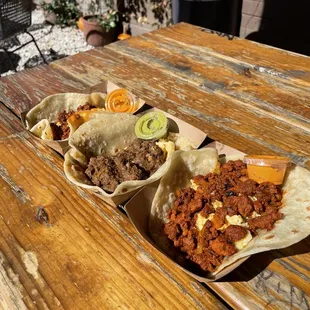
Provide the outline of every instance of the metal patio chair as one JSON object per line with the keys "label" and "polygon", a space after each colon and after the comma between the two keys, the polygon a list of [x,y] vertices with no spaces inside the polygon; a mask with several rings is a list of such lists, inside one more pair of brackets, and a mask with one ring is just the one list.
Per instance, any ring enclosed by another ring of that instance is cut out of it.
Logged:
{"label": "metal patio chair", "polygon": [[37,49],[45,64],[47,64],[47,62],[39,48],[33,35],[27,31],[28,28],[31,24],[31,12],[32,0],[0,0],[0,42],[14,36],[19,33],[23,32],[28,34],[31,38],[31,40],[14,49],[9,51],[5,46],[0,46],[0,47],[5,53],[8,58],[11,67],[16,73],[16,69],[14,65],[10,56],[12,54],[16,51],[33,42]]}

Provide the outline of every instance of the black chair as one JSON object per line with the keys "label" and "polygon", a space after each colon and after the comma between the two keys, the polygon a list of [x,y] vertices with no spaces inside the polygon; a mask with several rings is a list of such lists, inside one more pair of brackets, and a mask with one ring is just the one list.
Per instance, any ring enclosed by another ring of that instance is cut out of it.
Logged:
{"label": "black chair", "polygon": [[3,46],[0,47],[4,51],[7,56],[11,66],[16,73],[16,69],[11,59],[10,55],[16,51],[33,42],[37,49],[44,62],[47,63],[34,38],[32,34],[27,31],[27,29],[31,24],[31,14],[32,0],[0,0],[0,41],[5,40],[19,33],[23,32],[28,34],[32,39],[13,50],[9,51]]}

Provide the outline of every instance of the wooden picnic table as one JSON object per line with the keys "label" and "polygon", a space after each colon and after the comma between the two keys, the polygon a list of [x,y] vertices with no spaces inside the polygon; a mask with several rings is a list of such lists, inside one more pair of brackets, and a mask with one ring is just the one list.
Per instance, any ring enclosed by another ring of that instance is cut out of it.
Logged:
{"label": "wooden picnic table", "polygon": [[[149,309],[226,309],[230,307],[237,309],[310,309],[310,238],[306,239],[288,248],[254,255],[229,275],[214,283],[200,284],[178,269],[139,236],[125,215],[120,210],[105,203],[90,193],[71,184],[63,174],[63,157],[28,135],[20,124],[20,113],[39,103],[47,95],[62,92],[81,92],[107,79],[132,91],[152,105],[171,113],[205,131],[209,137],[247,153],[276,154],[288,156],[294,163],[310,169],[310,58],[182,23],[56,61],[47,66],[42,66],[0,79],[0,309]],[[43,208],[49,214],[49,221],[36,221],[36,214]]]}

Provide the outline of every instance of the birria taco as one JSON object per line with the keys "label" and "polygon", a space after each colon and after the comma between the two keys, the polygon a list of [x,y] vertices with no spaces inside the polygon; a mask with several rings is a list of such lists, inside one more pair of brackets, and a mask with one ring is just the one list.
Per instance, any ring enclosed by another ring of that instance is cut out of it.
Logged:
{"label": "birria taco", "polygon": [[69,140],[70,150],[65,156],[64,170],[67,178],[78,186],[90,189],[105,197],[112,197],[133,191],[157,180],[165,174],[174,155],[179,150],[189,150],[195,147],[187,138],[169,131],[169,122],[166,116],[160,112],[149,112],[139,116],[124,113],[110,114],[102,112],[98,117],[90,120],[78,128],[71,136]]}
{"label": "birria taco", "polygon": [[161,180],[153,201],[149,221],[149,230],[154,242],[176,261],[204,274],[213,276],[223,269],[240,259],[259,252],[286,247],[298,242],[310,234],[310,171],[300,167],[293,167],[288,170],[284,182],[281,186],[268,182],[258,183],[248,177],[246,164],[241,160],[232,160],[220,164],[216,149],[207,148],[178,153],[174,158],[165,174]]}
{"label": "birria taco", "polygon": [[82,124],[90,119],[94,118],[103,111],[127,113],[133,113],[141,107],[144,102],[134,96],[125,89],[117,88],[107,93],[101,93],[84,94],[72,93],[65,93],[52,95],[46,98],[39,104],[32,109],[26,114],[25,119],[26,128],[35,135],[40,138],[46,140],[67,140],[72,133]]}

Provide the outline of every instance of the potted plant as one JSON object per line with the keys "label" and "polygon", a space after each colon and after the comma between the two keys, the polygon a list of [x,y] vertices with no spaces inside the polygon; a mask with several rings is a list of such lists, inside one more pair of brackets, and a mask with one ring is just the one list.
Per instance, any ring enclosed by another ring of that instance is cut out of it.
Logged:
{"label": "potted plant", "polygon": [[80,16],[80,12],[77,6],[76,0],[49,0],[41,2],[41,7],[44,11],[45,21],[46,21],[52,24],[59,24],[65,26],[70,26],[75,25]]}
{"label": "potted plant", "polygon": [[93,14],[87,15],[81,18],[81,27],[83,31],[87,44],[97,47],[98,46],[103,46],[112,42],[116,40],[117,36],[117,31],[119,24],[119,12],[111,8],[106,8],[102,9],[98,3],[97,5],[98,0],[92,0],[89,6],[89,11]]}

